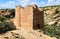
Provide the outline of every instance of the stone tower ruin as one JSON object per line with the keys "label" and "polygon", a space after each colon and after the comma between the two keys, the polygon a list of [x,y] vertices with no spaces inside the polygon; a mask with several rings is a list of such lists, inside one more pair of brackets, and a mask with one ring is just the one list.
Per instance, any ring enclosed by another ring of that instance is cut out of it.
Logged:
{"label": "stone tower ruin", "polygon": [[15,16],[14,23],[17,29],[42,29],[44,25],[44,20],[43,16],[44,18],[43,14],[44,15],[42,10],[41,12],[35,4],[32,5],[29,5],[24,8],[20,6],[16,6],[15,11]]}

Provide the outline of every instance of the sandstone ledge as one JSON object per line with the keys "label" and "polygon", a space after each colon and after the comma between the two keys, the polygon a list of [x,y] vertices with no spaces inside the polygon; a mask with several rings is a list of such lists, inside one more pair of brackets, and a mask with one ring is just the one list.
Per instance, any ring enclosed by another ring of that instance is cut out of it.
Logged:
{"label": "sandstone ledge", "polygon": [[42,33],[38,32],[34,30],[27,30],[21,29],[23,30],[18,30],[10,31],[3,35],[0,35],[0,39],[7,39],[5,38],[9,39],[13,39],[11,38],[14,37],[16,39],[16,36],[18,38],[22,36],[23,38],[28,39],[56,39],[56,38],[48,36]]}

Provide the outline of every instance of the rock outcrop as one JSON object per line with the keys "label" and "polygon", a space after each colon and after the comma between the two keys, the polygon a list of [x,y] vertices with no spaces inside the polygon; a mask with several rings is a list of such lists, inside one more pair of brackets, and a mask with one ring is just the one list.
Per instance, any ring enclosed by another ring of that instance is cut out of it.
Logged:
{"label": "rock outcrop", "polygon": [[51,37],[44,34],[40,32],[38,32],[34,30],[25,30],[21,29],[23,30],[16,30],[8,32],[5,34],[4,35],[0,35],[0,39],[57,39],[55,37]]}
{"label": "rock outcrop", "polygon": [[43,12],[44,10],[44,24],[52,25],[56,25],[60,26],[60,22],[59,24],[60,20],[60,9],[59,11],[60,8],[58,7],[45,7],[47,8],[40,8],[40,11],[42,9]]}

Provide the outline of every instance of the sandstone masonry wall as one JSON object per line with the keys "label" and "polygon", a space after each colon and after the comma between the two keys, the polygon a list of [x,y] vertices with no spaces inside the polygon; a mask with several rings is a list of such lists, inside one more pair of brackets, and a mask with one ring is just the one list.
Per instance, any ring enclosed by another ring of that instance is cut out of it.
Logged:
{"label": "sandstone masonry wall", "polygon": [[43,17],[45,17],[43,15],[43,11],[39,11],[38,7],[34,4],[35,5],[31,5],[27,6],[24,8],[20,6],[17,6],[15,10],[15,18],[14,23],[17,29],[42,29],[44,25],[44,21]]}

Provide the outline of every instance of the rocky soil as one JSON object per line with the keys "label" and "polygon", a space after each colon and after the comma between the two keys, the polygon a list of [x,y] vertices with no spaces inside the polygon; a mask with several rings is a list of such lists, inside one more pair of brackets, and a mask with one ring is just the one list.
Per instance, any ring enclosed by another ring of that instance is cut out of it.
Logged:
{"label": "rocky soil", "polygon": [[16,30],[7,32],[6,34],[0,35],[0,39],[57,39],[55,37],[51,37],[44,34],[40,31],[40,32],[33,30],[27,30],[21,29],[23,30]]}

